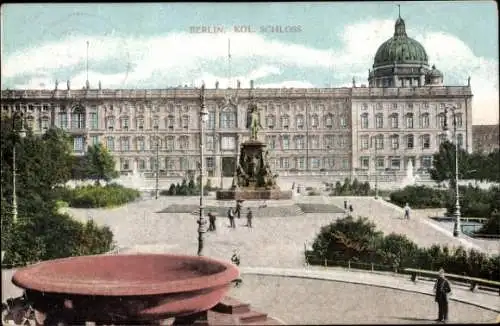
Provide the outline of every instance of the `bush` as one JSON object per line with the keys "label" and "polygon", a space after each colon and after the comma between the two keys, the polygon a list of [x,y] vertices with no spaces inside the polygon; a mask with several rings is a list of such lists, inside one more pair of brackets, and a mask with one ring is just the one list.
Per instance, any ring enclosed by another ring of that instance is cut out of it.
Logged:
{"label": "bush", "polygon": [[105,186],[87,185],[89,186],[80,186],[67,192],[63,192],[67,199],[62,199],[68,202],[70,207],[81,208],[90,208],[113,207],[122,205],[135,200],[140,197],[140,192],[134,189],[128,188],[115,184],[109,184]]}
{"label": "bush", "polygon": [[403,206],[407,203],[413,208],[417,209],[432,208],[445,208],[449,197],[448,191],[436,189],[424,186],[408,186],[403,189],[398,191],[392,192],[390,195],[390,201],[395,204],[399,206]]}
{"label": "bush", "polygon": [[356,179],[351,182],[349,178],[344,179],[344,184],[341,184],[338,180],[335,184],[335,186],[331,185],[327,185],[327,189],[331,191],[330,196],[367,196],[375,194],[370,188],[369,182],[361,183]]}
{"label": "bush", "polygon": [[309,191],[308,194],[310,196],[319,196],[322,194],[317,190],[311,190],[313,191]]}
{"label": "bush", "polygon": [[447,247],[442,247],[435,245],[428,248],[420,248],[413,242],[403,235],[391,234],[384,236],[382,232],[377,231],[373,223],[364,218],[353,219],[349,216],[326,226],[322,227],[313,244],[313,250],[309,253],[308,260],[310,264],[324,264],[324,259],[331,260],[338,265],[342,262],[349,261],[361,263],[390,265],[398,270],[405,268],[416,268],[428,270],[436,270],[442,267],[449,273],[500,281],[500,254],[492,257],[472,249],[467,251],[462,247],[451,250]]}
{"label": "bush", "polygon": [[[199,196],[200,192],[199,182],[197,183],[194,182],[194,179],[189,179],[189,183],[185,178],[180,185],[179,183],[176,184],[172,183],[168,190],[162,190],[159,195],[166,196]],[[204,196],[208,196],[209,191],[215,188],[212,188],[210,179],[208,179],[207,183],[204,187]]]}
{"label": "bush", "polygon": [[[500,208],[500,187],[494,187],[487,190],[484,190],[478,187],[468,186],[466,187],[460,187],[460,195],[461,216],[466,217],[491,217],[494,211]],[[455,196],[449,199],[446,206],[448,214],[451,215],[455,212]]]}

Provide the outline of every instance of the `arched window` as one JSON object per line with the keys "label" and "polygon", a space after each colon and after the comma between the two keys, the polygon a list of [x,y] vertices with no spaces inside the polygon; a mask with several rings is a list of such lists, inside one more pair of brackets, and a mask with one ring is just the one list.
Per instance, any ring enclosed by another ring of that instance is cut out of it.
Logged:
{"label": "arched window", "polygon": [[73,129],[84,129],[85,127],[85,109],[82,107],[78,106],[73,109],[72,114],[71,124]]}
{"label": "arched window", "polygon": [[412,134],[406,136],[406,145],[407,149],[413,149],[414,147],[414,135]]}
{"label": "arched window", "polygon": [[399,128],[399,115],[396,113],[394,113],[390,115],[390,120],[391,128],[395,128],[393,129]]}
{"label": "arched window", "polygon": [[304,149],[305,147],[305,137],[302,135],[300,135],[295,137],[296,149]]}
{"label": "arched window", "polygon": [[399,148],[399,135],[392,135],[391,138],[391,147],[394,151],[395,150]]}
{"label": "arched window", "polygon": [[114,142],[114,138],[112,136],[108,136],[106,140],[106,146],[109,151],[114,151],[114,146],[115,148]]}
{"label": "arched window", "polygon": [[289,127],[289,116],[285,114],[286,115],[281,116],[280,121],[281,119],[281,127],[284,129],[288,129]]}
{"label": "arched window", "polygon": [[383,115],[382,113],[378,113],[375,118],[376,128],[381,129],[383,128]]}
{"label": "arched window", "polygon": [[420,124],[421,128],[429,128],[430,123],[429,114],[427,113],[425,113],[420,116]]}
{"label": "arched window", "polygon": [[315,114],[314,113],[311,117],[311,127],[314,128],[318,128],[319,123],[319,119],[317,115]]}
{"label": "arched window", "polygon": [[461,128],[463,125],[463,121],[462,114],[460,113],[456,113],[455,116],[455,120],[456,126],[457,128]]}
{"label": "arched window", "polygon": [[275,119],[274,115],[268,115],[266,118],[266,126],[271,129],[273,129],[275,126],[276,119]]}
{"label": "arched window", "polygon": [[327,114],[326,116],[325,114],[324,120],[325,128],[331,129],[333,126],[333,115],[331,114]]}
{"label": "arched window", "polygon": [[438,120],[438,127],[442,129],[444,129],[445,125],[447,124],[446,117],[444,113],[441,113],[437,116]]}

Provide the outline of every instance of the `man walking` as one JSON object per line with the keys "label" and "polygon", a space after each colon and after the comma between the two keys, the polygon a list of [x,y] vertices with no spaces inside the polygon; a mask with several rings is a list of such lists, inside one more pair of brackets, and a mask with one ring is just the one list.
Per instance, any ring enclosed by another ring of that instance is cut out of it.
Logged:
{"label": "man walking", "polygon": [[438,304],[438,318],[436,321],[442,322],[446,322],[448,318],[448,297],[451,291],[451,288],[449,282],[445,277],[445,273],[443,269],[440,269],[438,278],[435,283],[434,287],[435,295],[435,300]]}
{"label": "man walking", "polygon": [[242,206],[239,200],[237,200],[236,203],[236,209],[235,213],[239,219],[240,217],[241,219],[241,212]]}
{"label": "man walking", "polygon": [[407,202],[404,208],[404,219],[410,219],[410,208],[408,203]]}
{"label": "man walking", "polygon": [[230,224],[231,229],[232,228],[235,228],[234,215],[232,207],[230,207],[228,211],[228,216]]}
{"label": "man walking", "polygon": [[198,231],[198,256],[202,256],[203,249],[204,243],[204,236],[207,231],[207,224],[208,224],[207,220],[204,216],[200,216],[200,217],[197,222],[199,224]]}
{"label": "man walking", "polygon": [[216,216],[211,212],[208,213],[209,219],[209,226],[208,231],[216,231],[216,223],[215,225],[216,220]]}
{"label": "man walking", "polygon": [[248,208],[247,219],[247,227],[252,228],[252,225],[253,213],[250,207]]}

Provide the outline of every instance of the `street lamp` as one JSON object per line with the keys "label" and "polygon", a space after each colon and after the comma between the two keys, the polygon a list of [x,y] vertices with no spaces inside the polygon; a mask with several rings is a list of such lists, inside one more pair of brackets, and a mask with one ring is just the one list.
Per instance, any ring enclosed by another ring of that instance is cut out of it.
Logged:
{"label": "street lamp", "polygon": [[457,132],[456,115],[455,113],[456,107],[452,107],[445,107],[444,125],[443,129],[447,134],[449,140],[449,131],[447,122],[448,110],[452,110],[453,120],[453,128],[455,147],[455,195],[456,199],[455,208],[455,218],[453,232],[453,236],[458,237],[461,232],[461,227],[460,223],[461,215],[460,211],[459,192],[459,172],[458,153],[459,155],[458,146],[458,139]]}
{"label": "street lamp", "polygon": [[156,169],[155,188],[155,197],[156,201],[158,199],[159,187],[159,148],[160,142],[158,134],[158,125],[157,125],[154,127],[156,131],[155,133],[156,137]]}
{"label": "street lamp", "polygon": [[205,106],[205,84],[203,83],[201,88],[200,101],[200,117],[199,126],[200,134],[199,132],[200,154],[200,180],[199,184],[200,190],[200,201],[198,226],[198,254],[200,257],[203,253],[203,247],[204,237],[206,230],[206,219],[204,219],[204,195],[203,191],[204,163],[204,125],[208,118],[208,113]]}
{"label": "street lamp", "polygon": [[[17,208],[16,180],[16,140],[18,140],[14,138],[13,149],[13,184],[12,207],[12,211],[13,223],[17,223],[17,217],[18,213]],[[23,138],[27,135],[24,128],[24,116],[23,112],[15,111],[12,117],[12,124],[13,132]],[[17,130],[16,122],[17,118],[20,118],[21,124],[21,129]]]}
{"label": "street lamp", "polygon": [[[378,147],[376,143],[376,140],[377,136],[372,136],[370,140],[370,144],[372,148],[373,146],[375,150],[374,154],[375,156],[374,162],[375,184],[375,199],[378,199],[378,178],[377,163]],[[375,139],[375,143],[374,145],[374,141]]]}

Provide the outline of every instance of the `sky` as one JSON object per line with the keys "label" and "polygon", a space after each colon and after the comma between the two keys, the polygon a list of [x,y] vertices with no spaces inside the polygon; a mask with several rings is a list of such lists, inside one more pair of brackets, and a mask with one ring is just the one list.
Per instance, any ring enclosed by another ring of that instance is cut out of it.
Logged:
{"label": "sky", "polygon": [[[358,85],[367,84],[368,70],[372,68],[374,55],[379,46],[393,35],[395,21],[398,17],[398,2],[381,2],[167,3],[121,4],[117,3],[77,4],[4,4],[1,8],[1,89],[53,89],[57,79],[61,88],[66,89],[66,81],[70,80],[71,88],[83,88],[88,77],[91,88],[96,88],[100,80],[103,88],[164,88],[185,85],[200,86],[202,82],[213,88],[217,80],[221,88],[235,87],[238,79],[244,88],[248,88],[252,79],[259,88],[292,87],[351,87],[353,77]],[[470,75],[473,95],[473,124],[493,124],[499,121],[498,8],[494,1],[400,2],[401,17],[405,20],[408,36],[420,42],[425,47],[430,63],[443,72],[446,85],[466,85]]]}

